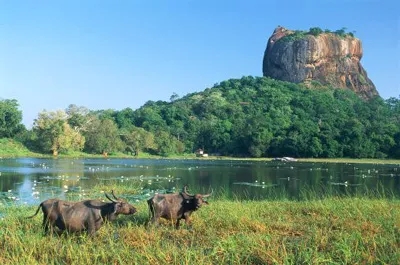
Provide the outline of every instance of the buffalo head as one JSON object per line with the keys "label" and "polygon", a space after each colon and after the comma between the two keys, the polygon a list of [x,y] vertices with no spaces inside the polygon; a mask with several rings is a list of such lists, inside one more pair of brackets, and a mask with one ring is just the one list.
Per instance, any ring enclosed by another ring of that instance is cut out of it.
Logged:
{"label": "buffalo head", "polygon": [[182,194],[182,195],[185,200],[187,204],[191,204],[196,210],[200,208],[201,206],[210,204],[204,199],[210,196],[211,196],[212,192],[208,194],[189,194],[187,190],[187,186],[185,186],[183,191]]}
{"label": "buffalo head", "polygon": [[108,199],[115,204],[114,213],[118,215],[118,214],[122,214],[126,215],[133,214],[137,212],[136,208],[130,204],[124,199],[120,198],[117,198],[112,190],[111,195],[112,193],[113,198],[112,198],[107,194],[105,193],[106,198]]}

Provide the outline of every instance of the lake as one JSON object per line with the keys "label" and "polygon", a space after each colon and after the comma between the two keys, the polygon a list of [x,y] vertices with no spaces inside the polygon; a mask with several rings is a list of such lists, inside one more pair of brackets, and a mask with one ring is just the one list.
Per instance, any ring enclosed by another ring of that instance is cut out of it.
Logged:
{"label": "lake", "polygon": [[0,159],[0,203],[8,205],[17,204],[37,204],[45,199],[55,197],[67,199],[78,199],[89,198],[93,195],[92,188],[97,184],[129,185],[143,188],[136,194],[129,196],[136,200],[148,199],[155,192],[173,192],[181,189],[186,183],[191,193],[208,193],[213,189],[216,195],[237,199],[284,199],[300,200],[308,197],[336,196],[345,195],[360,195],[400,197],[400,165],[371,164],[276,162],[265,162],[226,160],[185,160],[153,159],[50,159],[28,158],[14,158],[12,159]]}

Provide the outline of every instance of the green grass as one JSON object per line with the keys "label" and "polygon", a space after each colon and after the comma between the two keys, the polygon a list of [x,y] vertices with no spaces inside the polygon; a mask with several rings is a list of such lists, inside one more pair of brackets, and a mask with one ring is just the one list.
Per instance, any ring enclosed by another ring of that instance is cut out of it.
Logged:
{"label": "green grass", "polygon": [[[143,159],[188,159],[211,160],[232,160],[255,161],[271,161],[273,158],[252,158],[238,157],[220,156],[198,157],[193,153],[183,154],[173,154],[166,157],[162,156],[152,155],[148,153],[141,152],[138,157],[119,152],[118,152],[109,154],[107,158],[120,158]],[[54,156],[50,154],[44,154],[32,152],[29,150],[22,144],[12,139],[2,138],[0,141],[0,158],[17,157],[37,157],[50,158]],[[363,158],[365,159],[347,158],[299,158],[298,162],[314,162],[337,163],[352,163],[387,164],[400,164],[400,159],[371,159]],[[92,154],[74,151],[75,152],[62,153],[57,156],[60,158],[104,158],[104,156],[100,154]]]}
{"label": "green grass", "polygon": [[0,157],[43,157],[43,155],[41,154],[32,152],[28,149],[21,143],[12,139],[6,138],[0,138]]}
{"label": "green grass", "polygon": [[400,200],[352,198],[330,198],[322,200],[311,200],[299,202],[287,201],[232,201],[221,199],[210,200],[210,205],[203,208],[193,214],[193,229],[189,230],[184,226],[178,231],[167,221],[157,228],[146,229],[145,224],[148,219],[148,211],[144,202],[137,203],[138,213],[133,216],[123,216],[113,223],[104,225],[98,232],[95,238],[90,239],[83,235],[43,236],[41,226],[41,215],[32,220],[23,218],[34,213],[35,207],[18,207],[0,208],[0,212],[5,215],[0,221],[0,264],[7,264],[397,264],[400,259],[399,243],[400,239]]}

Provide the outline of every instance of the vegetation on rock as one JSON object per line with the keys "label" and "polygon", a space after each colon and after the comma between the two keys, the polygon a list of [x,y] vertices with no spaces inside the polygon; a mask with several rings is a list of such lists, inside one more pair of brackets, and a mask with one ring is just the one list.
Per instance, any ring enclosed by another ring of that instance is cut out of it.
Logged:
{"label": "vegetation on rock", "polygon": [[321,28],[317,27],[312,27],[308,30],[310,31],[296,30],[291,32],[287,35],[278,40],[285,41],[293,41],[304,38],[308,35],[312,35],[316,37],[323,33],[332,34],[336,35],[342,38],[344,38],[348,36],[350,37],[354,37],[354,31],[352,32],[347,32],[347,28],[345,27],[342,28],[335,31],[330,31],[332,30],[326,29],[324,32]]}

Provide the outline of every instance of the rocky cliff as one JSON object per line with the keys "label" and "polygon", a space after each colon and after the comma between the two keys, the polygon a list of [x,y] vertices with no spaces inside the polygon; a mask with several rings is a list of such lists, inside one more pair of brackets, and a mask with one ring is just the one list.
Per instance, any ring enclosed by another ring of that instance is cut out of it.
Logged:
{"label": "rocky cliff", "polygon": [[309,32],[294,31],[281,27],[277,27],[268,41],[263,60],[263,75],[277,79],[297,83],[304,82],[309,83],[313,80],[318,81],[322,84],[331,86],[337,88],[347,88],[353,90],[362,97],[367,99],[377,95],[378,93],[373,83],[368,77],[366,72],[360,62],[363,54],[362,50],[361,41],[350,34],[342,34],[319,32],[313,35]]}

